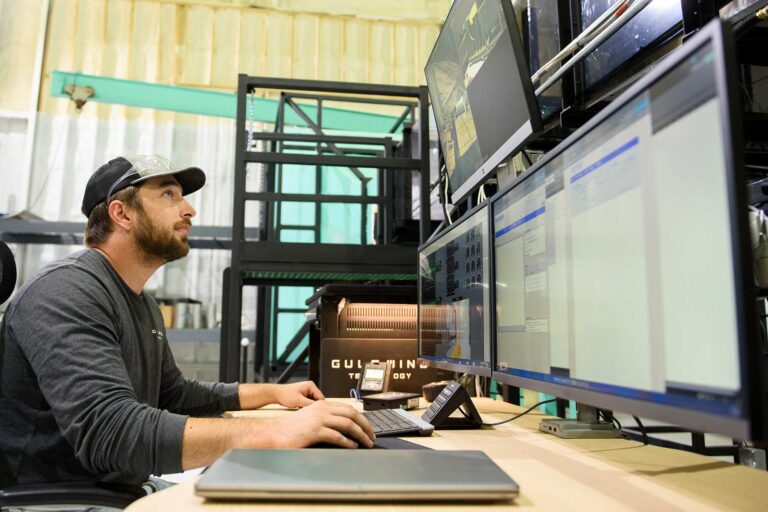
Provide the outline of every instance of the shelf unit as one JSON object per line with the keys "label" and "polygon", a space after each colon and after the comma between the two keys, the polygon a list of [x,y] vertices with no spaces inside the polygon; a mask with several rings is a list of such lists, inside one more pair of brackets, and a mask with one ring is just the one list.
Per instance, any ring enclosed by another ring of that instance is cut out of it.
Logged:
{"label": "shelf unit", "polygon": [[[276,318],[268,288],[279,285],[318,286],[338,281],[414,281],[416,274],[416,247],[392,244],[397,209],[406,203],[393,197],[399,179],[406,175],[409,188],[411,171],[419,172],[419,242],[425,242],[431,230],[429,203],[429,126],[427,88],[256,77],[240,74],[238,84],[235,159],[232,247],[232,262],[224,277],[220,379],[228,382],[238,379],[240,326],[243,286],[257,286],[257,323],[256,346],[261,355],[256,365],[261,365],[260,380],[269,381],[273,361],[286,361],[286,356],[274,357],[274,347],[268,338],[272,335]],[[289,243],[281,241],[280,230],[298,228],[281,224],[279,205],[286,201],[313,203],[318,213],[322,203],[361,204],[361,244],[320,244],[318,214],[313,226],[299,226],[314,233],[314,243]],[[323,127],[323,105],[329,102],[345,102],[403,107],[403,114],[394,120],[390,134],[403,129],[403,142],[396,149],[392,135],[361,137],[330,133]],[[250,129],[248,100],[262,96],[263,90],[280,91],[274,132],[256,133]],[[315,167],[316,193],[284,194],[276,177],[286,164]],[[324,194],[320,185],[324,173],[332,172],[334,168],[346,168],[361,180],[361,195]],[[249,237],[244,229],[246,204],[250,201],[262,203],[261,231],[257,237]],[[365,245],[366,205],[378,205],[379,213],[375,224],[379,237],[377,245]],[[265,174],[263,190],[246,191],[246,169],[249,164],[262,164]],[[358,168],[373,168],[377,172],[378,194],[368,195],[366,182]],[[290,115],[312,133],[290,133],[285,120]],[[288,344],[290,349],[296,348],[306,330],[305,324]],[[297,145],[304,144],[312,150],[296,152]],[[305,360],[307,349],[294,360]],[[265,151],[255,141],[264,141]],[[277,381],[286,379],[285,372]]]}

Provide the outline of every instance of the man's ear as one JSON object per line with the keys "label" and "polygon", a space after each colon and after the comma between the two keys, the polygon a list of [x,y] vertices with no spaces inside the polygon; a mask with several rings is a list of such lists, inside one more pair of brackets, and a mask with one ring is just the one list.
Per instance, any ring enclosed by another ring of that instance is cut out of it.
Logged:
{"label": "man's ear", "polygon": [[123,201],[117,200],[112,200],[108,206],[108,210],[109,216],[113,223],[119,228],[123,229],[125,231],[130,231],[133,226],[134,212],[129,208],[126,205]]}

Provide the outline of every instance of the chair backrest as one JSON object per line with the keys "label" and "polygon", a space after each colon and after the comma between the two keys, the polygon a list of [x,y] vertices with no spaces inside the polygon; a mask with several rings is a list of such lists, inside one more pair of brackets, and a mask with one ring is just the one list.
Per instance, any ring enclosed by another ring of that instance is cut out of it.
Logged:
{"label": "chair backrest", "polygon": [[15,287],[17,276],[17,271],[14,256],[7,244],[0,240],[0,304],[3,304],[10,296],[12,294]]}

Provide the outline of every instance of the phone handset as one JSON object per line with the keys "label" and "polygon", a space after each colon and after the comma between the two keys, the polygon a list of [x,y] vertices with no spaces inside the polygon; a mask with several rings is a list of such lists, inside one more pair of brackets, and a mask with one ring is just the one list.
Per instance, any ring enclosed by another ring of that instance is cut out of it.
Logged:
{"label": "phone handset", "polygon": [[360,373],[356,388],[351,390],[351,396],[358,399],[363,396],[371,394],[380,393],[388,391],[389,383],[391,375],[391,366],[388,361],[382,362],[372,362],[366,363]]}

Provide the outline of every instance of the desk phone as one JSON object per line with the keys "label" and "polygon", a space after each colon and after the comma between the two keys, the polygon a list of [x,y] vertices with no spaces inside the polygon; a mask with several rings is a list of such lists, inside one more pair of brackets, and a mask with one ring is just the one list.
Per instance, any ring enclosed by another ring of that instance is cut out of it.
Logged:
{"label": "desk phone", "polygon": [[364,367],[360,373],[359,379],[356,387],[358,396],[384,392],[388,390],[389,383],[391,372],[391,366],[389,362],[368,362]]}

